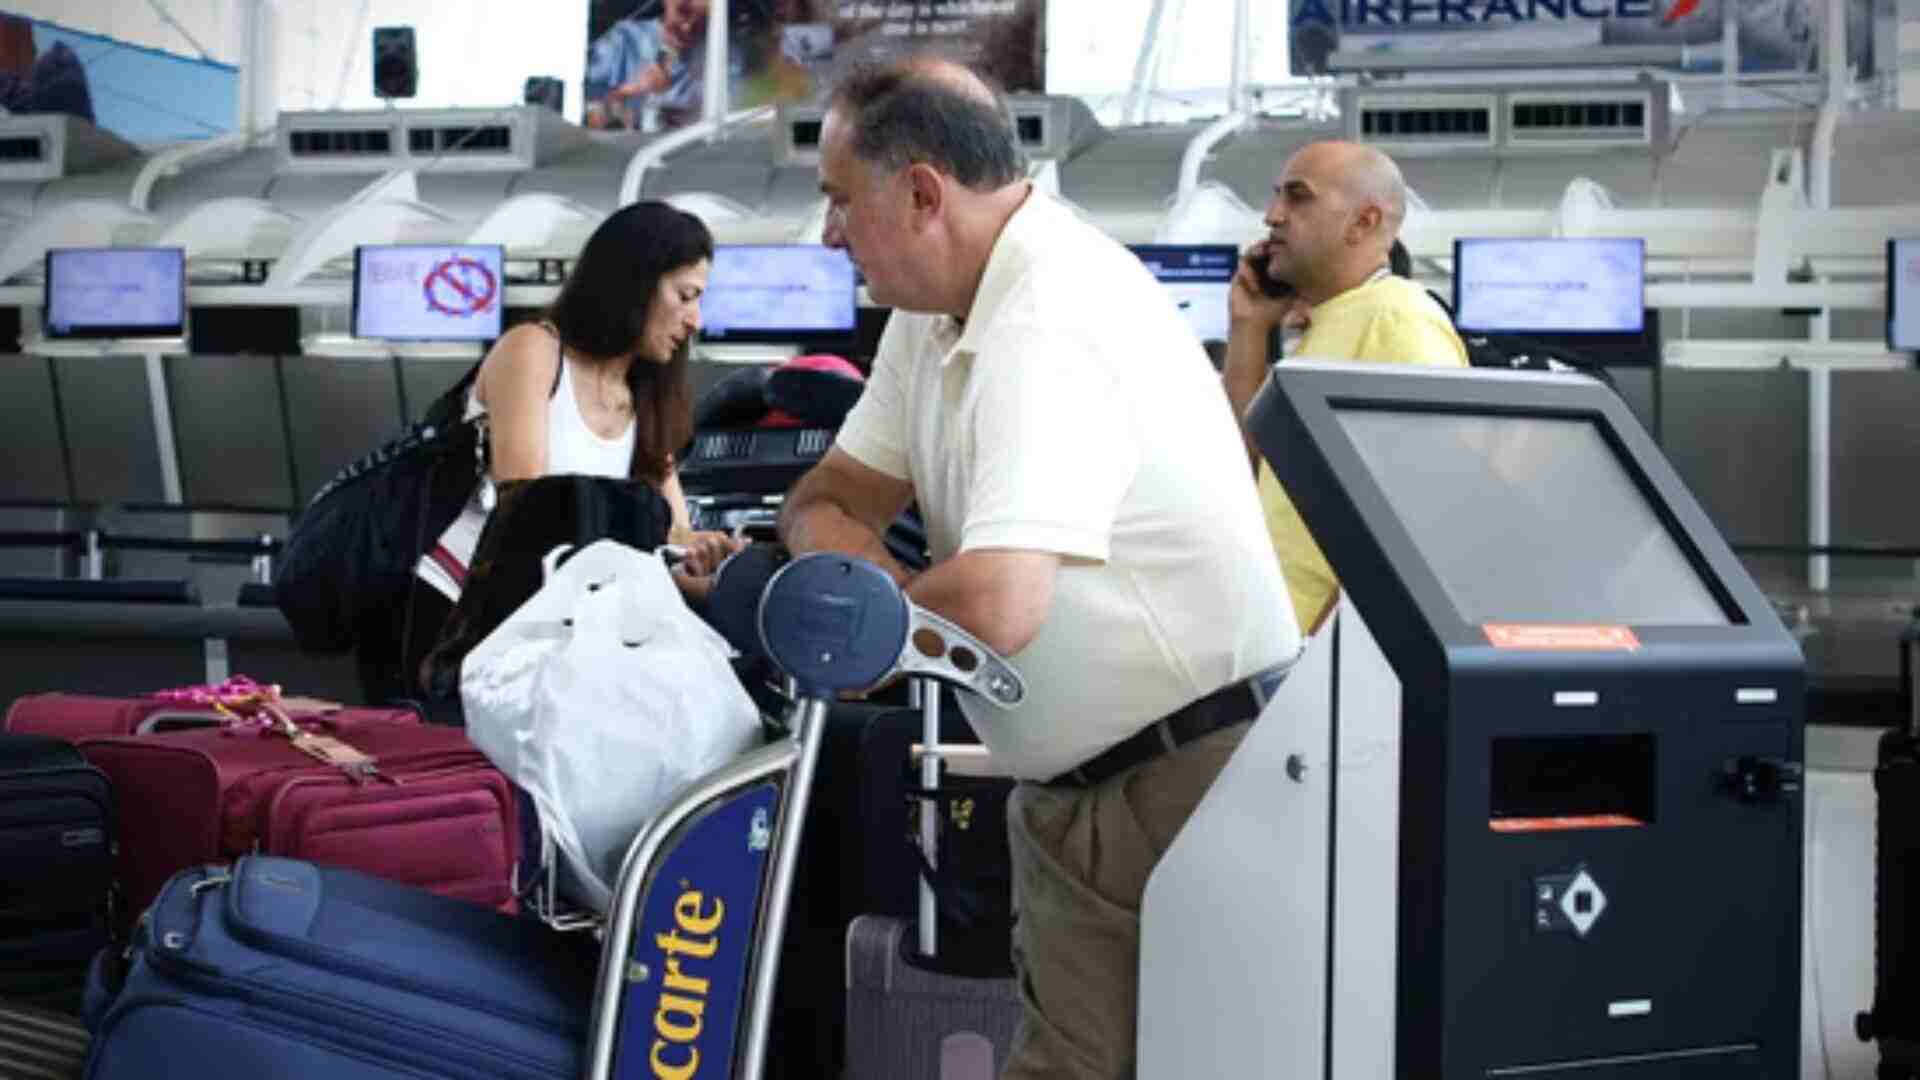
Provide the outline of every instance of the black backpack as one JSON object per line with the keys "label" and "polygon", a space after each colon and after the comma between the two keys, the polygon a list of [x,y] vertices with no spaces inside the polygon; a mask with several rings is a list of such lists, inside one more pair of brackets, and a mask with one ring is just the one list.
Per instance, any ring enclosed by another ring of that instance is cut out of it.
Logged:
{"label": "black backpack", "polygon": [[479,363],[429,407],[421,422],[401,436],[346,466],[313,496],[291,527],[275,577],[275,600],[305,652],[344,653],[356,646],[360,627],[370,618],[389,618],[406,603],[418,558],[458,517],[484,471],[484,417],[464,419],[466,399],[480,369]]}

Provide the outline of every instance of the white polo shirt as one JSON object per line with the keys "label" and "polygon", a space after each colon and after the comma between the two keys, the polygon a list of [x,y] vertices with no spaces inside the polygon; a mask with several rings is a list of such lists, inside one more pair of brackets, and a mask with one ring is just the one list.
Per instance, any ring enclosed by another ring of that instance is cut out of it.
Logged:
{"label": "white polo shirt", "polygon": [[890,319],[864,393],[838,433],[838,446],[865,465],[912,483],[936,562],[980,548],[1042,550],[1063,556],[1048,616],[1035,639],[1012,660],[1027,680],[1028,697],[1020,708],[1005,712],[961,695],[968,718],[995,756],[1021,778],[1044,779],[1068,770],[1194,699],[1296,655],[1301,637],[1267,536],[1245,451],[1220,380],[1170,295],[1132,254],[1036,189],[998,237],[965,326],[948,316],[896,312]]}

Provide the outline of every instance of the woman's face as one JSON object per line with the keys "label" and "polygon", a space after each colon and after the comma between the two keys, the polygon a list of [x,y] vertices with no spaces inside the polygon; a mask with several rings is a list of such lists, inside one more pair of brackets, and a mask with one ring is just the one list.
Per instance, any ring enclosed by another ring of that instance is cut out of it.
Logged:
{"label": "woman's face", "polygon": [[682,344],[690,341],[700,328],[700,300],[706,288],[710,265],[708,259],[701,260],[672,270],[662,276],[650,301],[639,351],[642,357],[663,364],[670,363]]}

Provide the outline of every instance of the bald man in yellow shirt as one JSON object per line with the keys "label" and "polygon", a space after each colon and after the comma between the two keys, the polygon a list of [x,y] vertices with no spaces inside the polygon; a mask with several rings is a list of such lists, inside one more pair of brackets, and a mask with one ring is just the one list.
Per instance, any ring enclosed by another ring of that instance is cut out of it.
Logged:
{"label": "bald man in yellow shirt", "polygon": [[[1307,330],[1292,354],[1301,358],[1467,366],[1467,352],[1444,309],[1417,283],[1389,275],[1389,254],[1406,214],[1406,185],[1397,167],[1387,155],[1362,144],[1328,140],[1304,146],[1286,162],[1264,216],[1269,235],[1248,253],[1265,259],[1267,276],[1292,287],[1293,296],[1275,299],[1264,293],[1250,266],[1241,265],[1230,291],[1230,329],[1224,373],[1226,388],[1245,437],[1244,412],[1268,374],[1268,344],[1275,328],[1304,320]],[[1248,437],[1247,445],[1272,540],[1303,632],[1315,632],[1332,610],[1340,585],[1301,517]]]}

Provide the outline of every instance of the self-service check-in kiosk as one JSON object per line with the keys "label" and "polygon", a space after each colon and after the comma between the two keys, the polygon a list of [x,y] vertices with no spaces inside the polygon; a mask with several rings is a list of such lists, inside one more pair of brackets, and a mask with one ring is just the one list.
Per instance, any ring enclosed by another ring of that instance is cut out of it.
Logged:
{"label": "self-service check-in kiosk", "polygon": [[1345,1080],[1669,1080],[1796,1075],[1800,1016],[1803,660],[1792,637],[1644,431],[1608,388],[1580,376],[1292,362],[1279,367],[1248,414],[1255,439],[1342,581],[1345,596],[1152,877],[1142,913],[1140,1077],[1276,1077]]}

